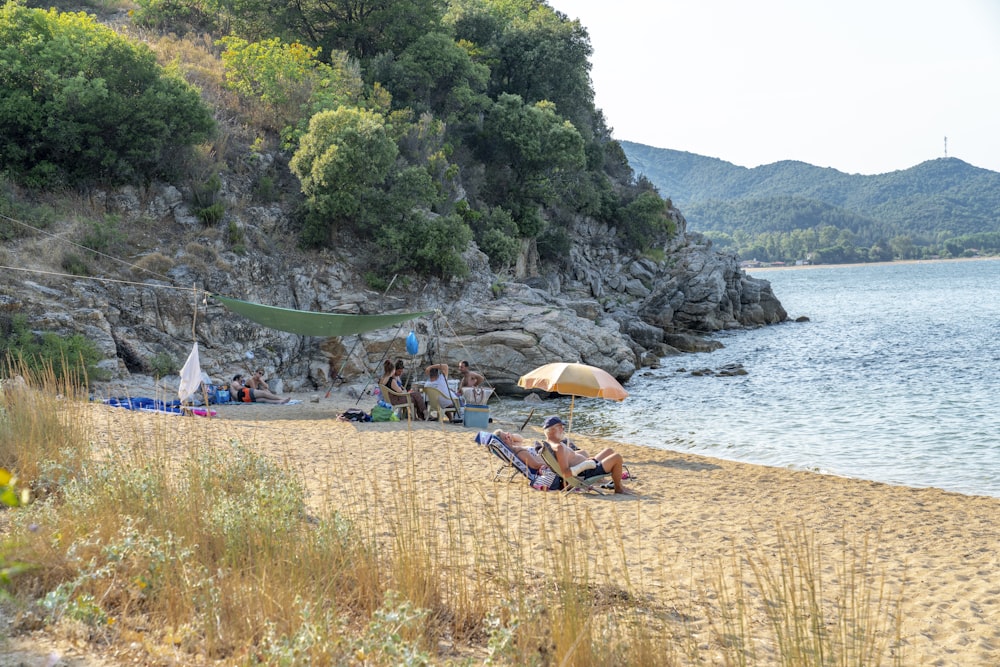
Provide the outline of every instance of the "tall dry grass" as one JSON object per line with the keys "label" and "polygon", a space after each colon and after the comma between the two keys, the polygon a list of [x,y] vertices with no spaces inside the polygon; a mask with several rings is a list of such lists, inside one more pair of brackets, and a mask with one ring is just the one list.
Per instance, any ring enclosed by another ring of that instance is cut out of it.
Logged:
{"label": "tall dry grass", "polygon": [[[775,553],[734,551],[731,561],[699,575],[713,584],[685,608],[667,607],[639,582],[622,575],[629,545],[607,538],[616,528],[596,525],[585,504],[561,494],[546,499],[560,518],[543,561],[529,558],[524,541],[516,538],[533,521],[500,493],[490,502],[458,484],[431,500],[414,481],[415,456],[374,484],[359,484],[344,506],[310,510],[299,474],[243,442],[214,442],[211,432],[178,445],[174,418],[138,415],[110,439],[99,435],[111,410],[88,405],[83,396],[43,375],[5,392],[0,423],[0,464],[15,468],[23,482],[42,491],[32,506],[10,512],[2,554],[34,567],[11,582],[22,627],[42,622],[53,632],[72,632],[96,645],[130,647],[150,663],[260,665],[658,665],[711,664],[861,665],[900,664],[898,598],[889,596],[873,563],[874,544],[831,556],[802,530],[784,531]],[[441,510],[468,501],[482,504],[474,514]]]}

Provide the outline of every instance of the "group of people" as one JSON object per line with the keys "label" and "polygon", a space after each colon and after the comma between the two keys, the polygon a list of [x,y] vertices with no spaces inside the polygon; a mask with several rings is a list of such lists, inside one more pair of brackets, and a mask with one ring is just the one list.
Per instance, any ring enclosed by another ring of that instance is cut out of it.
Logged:
{"label": "group of people", "polygon": [[257,402],[277,404],[285,404],[291,401],[290,397],[283,398],[272,392],[265,379],[263,369],[258,368],[245,382],[242,374],[235,375],[230,384],[230,397],[237,402]]}
{"label": "group of people", "polygon": [[[542,426],[547,442],[555,454],[559,467],[558,476],[550,490],[558,490],[562,488],[564,478],[574,476],[585,479],[611,474],[615,494],[632,494],[632,491],[623,485],[624,462],[621,455],[610,448],[605,448],[593,457],[581,449],[565,436],[565,423],[557,416],[548,416]],[[525,445],[523,436],[518,434],[497,429],[494,433],[528,468],[537,473],[545,464],[539,452],[540,442],[533,447]]]}
{"label": "group of people", "polygon": [[[386,387],[388,391],[383,392],[383,399],[393,405],[412,404],[416,420],[427,420],[429,416],[426,400],[422,392],[415,388],[407,390],[403,385],[401,378],[405,369],[404,362],[400,359],[394,363],[390,360],[386,359],[383,365],[383,374],[378,382],[381,387]],[[428,365],[424,370],[426,378],[423,386],[436,388],[442,394],[440,405],[441,409],[456,407],[456,403],[464,388],[476,388],[485,383],[485,376],[470,369],[469,361],[463,360],[459,364],[458,397],[453,393],[448,382],[449,366],[444,363]]]}

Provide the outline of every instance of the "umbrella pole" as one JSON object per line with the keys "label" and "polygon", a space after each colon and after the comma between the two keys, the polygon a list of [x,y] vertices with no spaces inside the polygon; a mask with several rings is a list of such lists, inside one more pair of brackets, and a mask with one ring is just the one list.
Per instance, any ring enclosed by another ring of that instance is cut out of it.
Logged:
{"label": "umbrella pole", "polygon": [[570,408],[569,421],[567,431],[568,432],[572,430],[573,410],[575,398],[575,395],[571,395],[571,404]]}

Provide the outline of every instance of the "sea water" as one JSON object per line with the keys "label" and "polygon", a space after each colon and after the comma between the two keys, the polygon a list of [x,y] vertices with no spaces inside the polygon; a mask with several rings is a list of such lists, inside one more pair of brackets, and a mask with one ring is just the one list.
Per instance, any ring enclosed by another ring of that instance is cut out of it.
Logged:
{"label": "sea water", "polygon": [[[753,277],[767,279],[791,318],[808,316],[809,322],[791,322],[750,330],[729,331],[713,336],[725,346],[714,352],[665,357],[659,369],[640,369],[626,385],[631,397],[620,403],[575,398],[573,431],[666,449],[687,451],[719,458],[860,478],[916,487],[935,487],[967,494],[1000,496],[1000,259],[967,261],[935,261],[748,271]],[[569,398],[557,398],[537,407],[536,414],[568,414]],[[694,375],[697,369],[717,370],[733,363],[743,366],[746,376]],[[504,401],[513,421],[529,409]]]}

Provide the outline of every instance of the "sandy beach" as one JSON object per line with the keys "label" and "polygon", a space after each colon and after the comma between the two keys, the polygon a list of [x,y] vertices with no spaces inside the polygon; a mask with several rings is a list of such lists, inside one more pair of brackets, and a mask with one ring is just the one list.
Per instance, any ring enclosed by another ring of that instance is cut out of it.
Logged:
{"label": "sandy beach", "polygon": [[[757,558],[777,557],[783,537],[796,530],[811,536],[826,568],[832,570],[847,549],[861,554],[884,580],[888,594],[902,599],[901,630],[904,665],[1000,665],[1000,581],[998,577],[1000,499],[965,496],[933,489],[916,489],[725,461],[571,434],[576,442],[592,452],[609,445],[621,452],[636,479],[628,483],[637,496],[544,493],[530,489],[523,481],[493,481],[497,460],[473,441],[477,430],[434,422],[351,423],[335,420],[342,411],[356,405],[353,398],[302,393],[295,405],[223,405],[214,419],[150,415],[94,404],[95,423],[111,437],[148,428],[176,430],[178,443],[187,435],[221,443],[234,439],[257,446],[302,475],[314,510],[333,507],[348,512],[363,510],[346,506],[361,484],[370,492],[373,506],[391,491],[392,480],[412,476],[444,532],[457,520],[472,533],[500,524],[517,544],[525,568],[535,567],[558,542],[574,534],[608,533],[608,540],[591,539],[585,549],[594,569],[609,567],[652,599],[651,607],[668,614],[702,597],[719,565],[748,553]],[[538,429],[528,425],[523,434],[532,440],[541,436]],[[521,425],[499,422],[490,426],[516,430]],[[571,518],[587,526],[567,525]]]}

